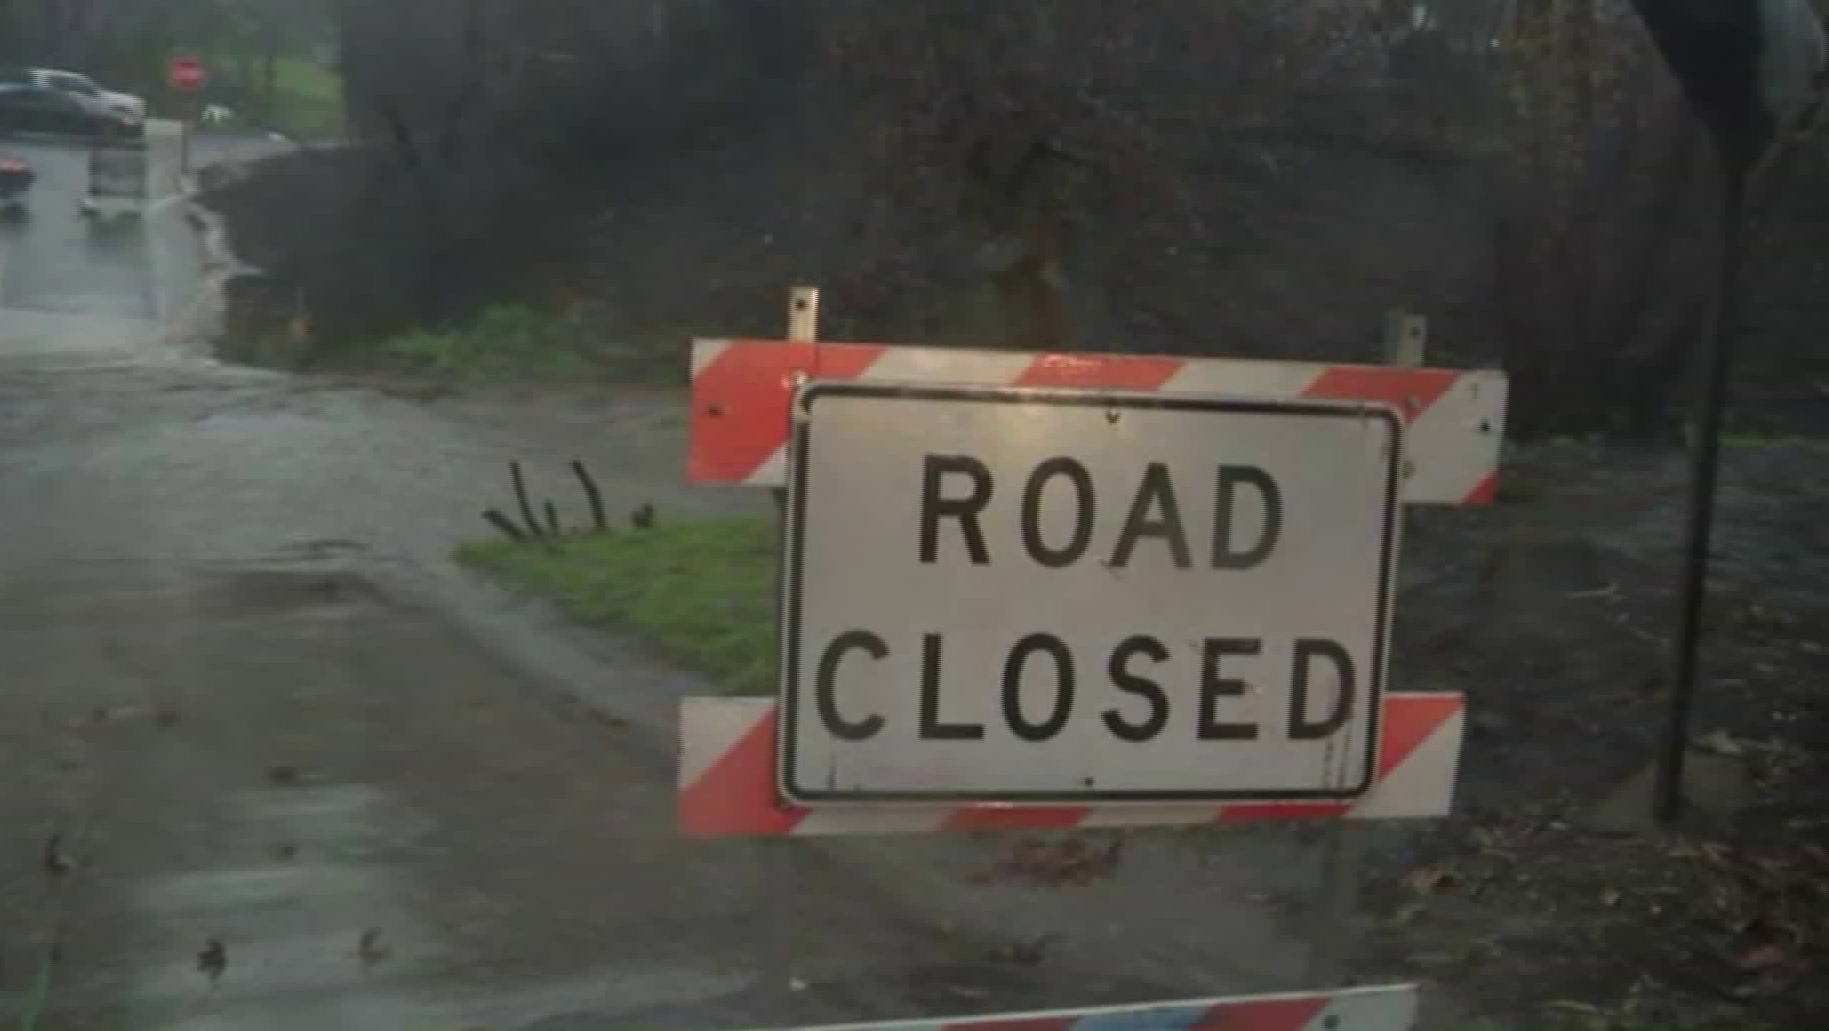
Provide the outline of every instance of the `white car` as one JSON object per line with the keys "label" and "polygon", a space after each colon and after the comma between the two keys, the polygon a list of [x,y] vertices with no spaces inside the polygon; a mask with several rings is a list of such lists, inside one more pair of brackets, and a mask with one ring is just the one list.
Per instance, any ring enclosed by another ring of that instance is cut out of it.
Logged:
{"label": "white car", "polygon": [[77,73],[55,69],[29,68],[24,70],[25,80],[35,86],[78,96],[100,106],[124,121],[136,126],[143,123],[147,113],[146,100],[130,94],[105,89],[88,77]]}

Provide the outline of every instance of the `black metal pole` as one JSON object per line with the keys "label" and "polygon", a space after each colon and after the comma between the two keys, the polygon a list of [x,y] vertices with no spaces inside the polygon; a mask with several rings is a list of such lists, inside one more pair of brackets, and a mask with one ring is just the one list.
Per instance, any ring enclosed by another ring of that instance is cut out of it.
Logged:
{"label": "black metal pole", "polygon": [[1654,817],[1665,824],[1680,818],[1684,807],[1683,774],[1688,742],[1702,615],[1705,604],[1722,425],[1738,324],[1738,291],[1745,192],[1748,172],[1743,164],[1721,155],[1724,209],[1722,216],[1719,263],[1711,321],[1706,336],[1706,365],[1694,413],[1694,438],[1690,441],[1691,477],[1676,630],[1670,644],[1667,672],[1669,695],[1665,736],[1654,788]]}

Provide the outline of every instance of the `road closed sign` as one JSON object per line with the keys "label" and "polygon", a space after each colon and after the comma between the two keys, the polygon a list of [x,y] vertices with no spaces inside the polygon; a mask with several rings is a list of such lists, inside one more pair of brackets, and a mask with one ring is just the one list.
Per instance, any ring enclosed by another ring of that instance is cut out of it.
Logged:
{"label": "road closed sign", "polygon": [[142,147],[124,146],[97,146],[91,150],[89,161],[89,196],[101,199],[142,201],[146,199],[148,174],[146,150]]}
{"label": "road closed sign", "polygon": [[1374,784],[1397,542],[1403,419],[1380,405],[854,382],[812,382],[797,393],[790,455],[778,763],[782,794],[804,804],[911,802],[1057,803],[1355,799]]}

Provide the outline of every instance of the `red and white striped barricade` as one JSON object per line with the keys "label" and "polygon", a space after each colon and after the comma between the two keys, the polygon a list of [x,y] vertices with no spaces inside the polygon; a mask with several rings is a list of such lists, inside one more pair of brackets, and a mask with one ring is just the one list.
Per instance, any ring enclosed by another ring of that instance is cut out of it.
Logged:
{"label": "red and white striped barricade", "polygon": [[[690,475],[696,481],[779,487],[786,483],[795,394],[811,383],[946,384],[1253,398],[1269,401],[1358,403],[1396,413],[1402,420],[1402,503],[1479,506],[1494,499],[1507,385],[1503,372],[1382,366],[1103,354],[1049,354],[926,347],[749,340],[699,340],[693,348]],[[1223,801],[1046,803],[897,801],[884,804],[822,799],[818,805],[798,804],[782,792],[780,703],[769,699],[693,698],[682,703],[678,814],[683,832],[698,837],[909,833],[956,830],[1139,826],[1279,820],[1431,818],[1449,813],[1464,724],[1464,698],[1457,694],[1384,693],[1367,763],[1373,774],[1363,791],[1351,798],[1227,798]]]}
{"label": "red and white striped barricade", "polygon": [[1212,358],[1159,357],[1112,354],[1052,354],[892,345],[709,339],[695,341],[692,350],[692,408],[689,474],[693,480],[779,487],[785,483],[790,401],[799,382],[810,379],[1151,391],[1266,398],[1380,402],[1395,405],[1407,417],[1406,448],[1410,464],[1404,496],[1409,504],[1474,505],[1489,503],[1494,495],[1507,388],[1503,372]]}
{"label": "red and white striped barricade", "polygon": [[1418,988],[1412,984],[1347,989],[1329,993],[1305,993],[1204,998],[1133,1005],[994,1014],[970,1017],[813,1026],[792,1031],[1405,1031],[1413,1025],[1418,1006]]}
{"label": "red and white striped barricade", "polygon": [[[678,821],[685,836],[715,838],[1132,827],[1282,820],[1351,821],[1440,817],[1450,813],[1465,720],[1464,696],[1384,689],[1402,505],[1487,505],[1495,495],[1508,383],[1500,371],[1101,354],[1059,354],[812,342],[816,294],[802,288],[790,303],[790,341],[700,339],[692,350],[691,479],[785,489],[779,698],[688,698],[681,707]],[[806,1029],[810,1031],[1129,1031],[1400,1031],[1415,1022],[1417,987],[1400,986]],[[1073,717],[1075,668],[1153,706],[1141,725],[1112,705],[1100,717],[1115,743],[1061,735]],[[1252,623],[1295,657],[1291,681],[1263,690],[1239,677],[1219,681],[1216,654],[1253,657],[1268,638],[1212,637],[1227,619]],[[1050,715],[1038,723],[1023,709],[1028,659],[1039,650],[1053,665]],[[1335,677],[1328,717],[1313,716],[1307,657],[1332,644]],[[1164,668],[1173,653],[1201,679],[1170,692],[1128,667],[1139,654]],[[1112,549],[1088,555],[1095,496],[1122,502]],[[1256,544],[1236,551],[1238,483],[1258,483]],[[1343,867],[1327,876],[1326,922],[1346,920],[1354,874]],[[1168,712],[1200,697],[1194,735],[1158,742]],[[1194,561],[1182,512],[1205,504],[1212,548]],[[940,716],[946,678],[959,679],[977,720]],[[1218,722],[1208,710],[1217,697],[1260,705],[1254,720]],[[957,749],[988,740],[991,691],[1000,696],[1005,748]],[[1268,471],[1280,461],[1300,510],[1281,539],[1284,489]],[[835,669],[849,665],[851,717],[839,716]],[[1235,575],[1266,564],[1283,539],[1276,582]],[[1073,501],[1040,515],[1063,470]],[[1340,637],[1296,636],[1287,627],[1311,618]],[[939,562],[936,525],[945,518],[954,554]],[[1133,568],[1139,539],[1167,549]],[[945,494],[943,476],[964,473],[965,493]],[[1320,967],[1339,977],[1339,961],[1317,945]],[[1146,627],[1112,645],[1122,620]],[[992,571],[990,551],[1016,558]],[[1003,601],[1035,607],[1014,617]]]}

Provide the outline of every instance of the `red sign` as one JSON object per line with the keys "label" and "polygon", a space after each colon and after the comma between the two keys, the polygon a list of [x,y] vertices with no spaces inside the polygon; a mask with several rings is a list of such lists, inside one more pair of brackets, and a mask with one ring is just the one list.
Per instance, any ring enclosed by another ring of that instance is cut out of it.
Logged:
{"label": "red sign", "polygon": [[169,65],[168,80],[171,86],[178,90],[191,91],[201,88],[207,80],[207,72],[201,61],[196,58],[187,56],[173,59]]}

